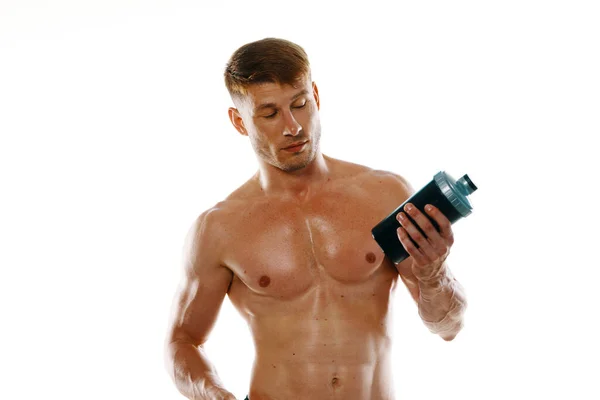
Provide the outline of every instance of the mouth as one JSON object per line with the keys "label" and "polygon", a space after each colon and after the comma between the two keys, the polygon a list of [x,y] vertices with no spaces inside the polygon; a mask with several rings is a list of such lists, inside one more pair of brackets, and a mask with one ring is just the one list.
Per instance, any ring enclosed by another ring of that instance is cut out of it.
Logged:
{"label": "mouth", "polygon": [[290,146],[284,148],[282,149],[291,152],[298,152],[302,150],[308,141],[303,141],[305,142],[300,142],[293,144]]}

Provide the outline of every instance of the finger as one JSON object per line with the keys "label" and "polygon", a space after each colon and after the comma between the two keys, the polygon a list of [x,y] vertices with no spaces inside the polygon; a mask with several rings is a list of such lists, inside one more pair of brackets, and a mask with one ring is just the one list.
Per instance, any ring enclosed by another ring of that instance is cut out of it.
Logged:
{"label": "finger", "polygon": [[423,254],[433,260],[437,258],[437,255],[432,245],[429,241],[421,232],[411,220],[401,211],[398,215],[398,219],[403,228],[407,231],[410,237],[419,247]]}
{"label": "finger", "polygon": [[439,235],[447,241],[451,246],[454,241],[453,232],[451,227],[451,223],[447,217],[436,207],[430,204],[425,206],[425,210],[436,222],[440,228]]}
{"label": "finger", "polygon": [[409,255],[419,264],[423,265],[427,263],[427,259],[423,253],[415,245],[410,238],[407,232],[402,226],[397,229],[398,238],[399,236],[400,241]]}
{"label": "finger", "polygon": [[413,204],[409,203],[405,207],[405,209],[409,215],[418,225],[425,234],[426,236],[435,247],[441,247],[446,245],[445,241],[437,230],[432,223],[431,220],[416,207]]}

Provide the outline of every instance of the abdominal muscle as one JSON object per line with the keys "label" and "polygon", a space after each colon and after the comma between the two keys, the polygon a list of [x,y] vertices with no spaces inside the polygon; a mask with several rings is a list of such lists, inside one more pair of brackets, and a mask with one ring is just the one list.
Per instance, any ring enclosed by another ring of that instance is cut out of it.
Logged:
{"label": "abdominal muscle", "polygon": [[253,372],[249,398],[253,400],[319,399],[364,399],[383,400],[394,399],[388,383],[384,382],[382,369],[389,369],[387,366],[383,367],[378,364],[364,364],[340,365],[334,366],[312,362],[304,362],[301,366],[297,364],[291,365],[284,363],[275,364],[267,360],[263,362],[257,360]]}
{"label": "abdominal muscle", "polygon": [[[340,321],[332,321],[328,319],[324,324],[329,324],[329,328],[315,327],[319,322],[297,320],[292,326],[288,326],[281,334],[271,329],[268,342],[256,342],[256,356],[253,368],[250,389],[250,399],[255,400],[318,399],[352,399],[389,400],[393,399],[391,392],[390,343],[389,338],[380,332],[366,332],[363,327],[352,327]],[[306,328],[312,324],[313,328]],[[362,328],[362,332],[356,332]]]}
{"label": "abdominal muscle", "polygon": [[[374,292],[357,287],[354,293],[346,291],[346,298],[334,295],[328,290],[315,289],[303,296],[275,306],[253,304],[255,311],[269,309],[268,315],[261,312],[244,315],[250,326],[256,350],[250,385],[250,400],[324,399],[394,400],[391,370],[391,334],[389,327],[390,303],[391,291],[387,291]],[[261,302],[270,300],[263,298]]]}

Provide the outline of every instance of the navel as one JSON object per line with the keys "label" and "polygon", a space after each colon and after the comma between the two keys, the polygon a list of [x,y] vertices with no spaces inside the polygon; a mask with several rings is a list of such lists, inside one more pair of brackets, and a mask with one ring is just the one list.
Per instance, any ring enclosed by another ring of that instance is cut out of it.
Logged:
{"label": "navel", "polygon": [[337,387],[341,386],[341,383],[339,378],[337,377],[333,377],[331,381],[331,385],[333,388],[337,388]]}
{"label": "navel", "polygon": [[368,252],[365,258],[370,263],[374,263],[376,261],[376,257],[374,253],[373,252]]}
{"label": "navel", "polygon": [[268,276],[264,275],[260,277],[259,284],[262,287],[267,287],[270,283],[270,279]]}

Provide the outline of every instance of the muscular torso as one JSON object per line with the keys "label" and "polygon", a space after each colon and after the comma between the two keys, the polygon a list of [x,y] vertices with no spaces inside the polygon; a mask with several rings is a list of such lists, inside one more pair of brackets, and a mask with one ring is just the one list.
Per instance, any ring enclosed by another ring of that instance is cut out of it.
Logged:
{"label": "muscular torso", "polygon": [[251,381],[250,400],[323,399],[393,399],[393,385],[391,373],[390,312],[392,296],[398,280],[398,272],[371,236],[371,228],[408,197],[388,175],[351,164],[340,162],[333,178],[315,188],[304,199],[267,196],[249,186],[221,204],[221,235],[224,241],[223,263],[232,270],[234,276],[228,292],[231,302],[248,322],[254,339],[256,354]]}

